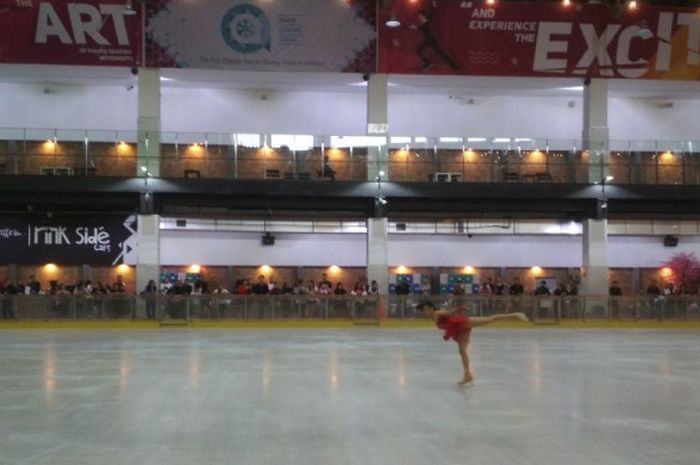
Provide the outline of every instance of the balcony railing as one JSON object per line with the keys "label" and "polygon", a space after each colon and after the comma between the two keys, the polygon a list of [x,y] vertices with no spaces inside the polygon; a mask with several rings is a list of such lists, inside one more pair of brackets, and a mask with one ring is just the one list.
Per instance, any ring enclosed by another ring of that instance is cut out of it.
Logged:
{"label": "balcony railing", "polygon": [[174,295],[138,296],[116,295],[82,296],[21,296],[0,295],[1,318],[8,321],[75,320],[119,320],[148,319],[161,321],[174,320],[279,320],[330,319],[352,321],[377,321],[385,319],[423,319],[423,315],[415,309],[418,303],[431,299],[438,308],[459,308],[470,316],[487,316],[498,313],[525,312],[532,321],[555,322],[562,320],[672,320],[677,321],[700,320],[700,296],[653,297],[645,296],[616,297],[602,296],[445,296],[301,296],[293,295],[261,296],[220,295],[212,296],[186,296]]}
{"label": "balcony railing", "polygon": [[700,141],[611,141],[604,150],[583,150],[581,141],[542,139],[447,137],[440,138],[284,136],[252,134],[172,133],[146,133],[111,131],[74,131],[31,129],[0,129],[0,175],[43,175],[132,177],[142,175],[142,166],[157,177],[172,177],[322,181],[373,181],[380,170],[386,171],[383,180],[395,182],[593,183],[612,175],[612,184],[700,185]]}

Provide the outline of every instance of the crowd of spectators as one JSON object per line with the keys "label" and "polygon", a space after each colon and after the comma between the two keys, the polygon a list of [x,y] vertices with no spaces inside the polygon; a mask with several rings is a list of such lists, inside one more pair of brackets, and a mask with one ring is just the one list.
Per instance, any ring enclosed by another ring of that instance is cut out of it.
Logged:
{"label": "crowd of spectators", "polygon": [[[515,277],[510,285],[506,284],[499,278],[495,280],[488,276],[478,287],[478,292],[474,293],[483,296],[519,296],[525,294],[525,290],[519,278]],[[565,296],[569,295],[574,296],[578,294],[578,288],[575,282],[571,280],[566,283],[559,283],[553,291],[549,288],[546,281],[542,279],[532,293],[536,296],[554,295],[557,296]],[[464,287],[461,283],[457,283],[454,288],[452,294],[457,295],[465,295],[466,291]]]}
{"label": "crowd of spectators", "polygon": [[70,283],[62,283],[55,280],[49,281],[48,288],[42,288],[41,284],[32,274],[27,282],[19,281],[15,283],[10,280],[6,280],[4,284],[0,284],[0,294],[9,295],[53,295],[57,296],[82,295],[92,295],[125,294],[127,291],[127,287],[121,275],[118,275],[114,283],[110,284],[106,284],[99,281],[77,281]]}
{"label": "crowd of spectators", "polygon": [[255,283],[251,284],[250,278],[239,279],[235,284],[233,294],[242,295],[332,295],[340,296],[345,295],[372,295],[379,294],[379,288],[377,282],[373,280],[368,285],[368,281],[365,277],[361,277],[349,293],[342,282],[339,281],[334,284],[330,281],[326,273],[323,273],[317,284],[314,280],[307,280],[299,279],[292,285],[287,282],[283,282],[281,286],[272,277],[268,280],[264,275],[260,275]]}

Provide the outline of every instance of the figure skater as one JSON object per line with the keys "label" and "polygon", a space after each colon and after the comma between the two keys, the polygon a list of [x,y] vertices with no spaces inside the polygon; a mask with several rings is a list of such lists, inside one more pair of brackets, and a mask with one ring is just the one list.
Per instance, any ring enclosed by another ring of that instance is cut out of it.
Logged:
{"label": "figure skater", "polygon": [[523,313],[517,313],[497,314],[487,317],[470,317],[464,314],[462,309],[459,308],[451,310],[437,310],[435,306],[432,302],[423,302],[416,307],[423,312],[425,316],[432,319],[438,328],[444,331],[443,339],[447,341],[452,338],[457,343],[464,371],[463,377],[457,384],[463,386],[473,382],[473,375],[470,369],[470,363],[467,350],[471,331],[472,328],[489,324],[500,320],[513,319],[524,321],[528,321],[527,316]]}

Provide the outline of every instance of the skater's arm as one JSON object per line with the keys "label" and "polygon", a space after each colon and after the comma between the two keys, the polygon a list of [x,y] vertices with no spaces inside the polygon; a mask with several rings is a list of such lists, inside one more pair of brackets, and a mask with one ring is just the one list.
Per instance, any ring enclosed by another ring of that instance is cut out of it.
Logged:
{"label": "skater's arm", "polygon": [[453,314],[453,311],[451,310],[438,310],[434,312],[434,319],[436,320],[443,317],[449,316]]}

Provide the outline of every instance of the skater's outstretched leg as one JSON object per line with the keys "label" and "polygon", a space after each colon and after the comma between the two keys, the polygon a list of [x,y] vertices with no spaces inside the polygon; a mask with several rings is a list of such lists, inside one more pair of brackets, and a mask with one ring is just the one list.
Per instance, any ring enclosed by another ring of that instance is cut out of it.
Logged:
{"label": "skater's outstretched leg", "polygon": [[490,324],[502,320],[512,320],[529,321],[526,315],[519,312],[517,313],[497,314],[486,317],[469,317],[469,325],[471,328]]}

